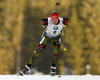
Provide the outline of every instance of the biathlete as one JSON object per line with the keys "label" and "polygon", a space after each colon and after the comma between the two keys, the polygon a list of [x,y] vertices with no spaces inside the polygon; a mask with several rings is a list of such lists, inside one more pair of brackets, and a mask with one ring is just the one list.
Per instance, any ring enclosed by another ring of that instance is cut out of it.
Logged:
{"label": "biathlete", "polygon": [[53,75],[57,74],[56,73],[57,62],[58,60],[59,55],[59,51],[61,43],[61,34],[63,27],[67,25],[69,21],[69,19],[67,18],[61,18],[58,16],[58,12],[55,11],[51,13],[51,17],[46,18],[42,18],[41,21],[43,28],[45,28],[45,31],[43,36],[40,42],[36,51],[35,53],[34,51],[34,53],[31,57],[29,61],[25,66],[20,72],[19,75],[23,75],[29,70],[30,70],[31,65],[33,64],[36,59],[41,53],[45,48],[46,47],[50,44],[53,44],[54,53],[53,62],[52,62],[50,74]]}

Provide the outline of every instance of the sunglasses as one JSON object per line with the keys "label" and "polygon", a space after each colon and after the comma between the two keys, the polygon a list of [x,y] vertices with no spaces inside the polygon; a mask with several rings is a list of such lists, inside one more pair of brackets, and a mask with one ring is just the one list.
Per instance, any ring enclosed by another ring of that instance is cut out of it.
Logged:
{"label": "sunglasses", "polygon": [[58,21],[58,19],[54,19],[51,21]]}

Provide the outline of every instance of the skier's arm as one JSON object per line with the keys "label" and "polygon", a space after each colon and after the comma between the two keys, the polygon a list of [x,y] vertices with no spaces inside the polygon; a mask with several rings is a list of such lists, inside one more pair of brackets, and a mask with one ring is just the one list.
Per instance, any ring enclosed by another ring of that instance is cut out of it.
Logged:
{"label": "skier's arm", "polygon": [[42,18],[41,21],[42,27],[45,28],[46,28],[46,27],[48,24],[48,18]]}
{"label": "skier's arm", "polygon": [[69,20],[68,18],[63,18],[63,21],[64,27],[68,24]]}

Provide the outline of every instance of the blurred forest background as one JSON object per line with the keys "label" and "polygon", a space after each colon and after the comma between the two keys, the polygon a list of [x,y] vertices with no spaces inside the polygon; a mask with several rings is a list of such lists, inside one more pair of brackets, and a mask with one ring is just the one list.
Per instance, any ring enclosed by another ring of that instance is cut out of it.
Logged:
{"label": "blurred forest background", "polygon": [[[31,56],[36,49],[39,42],[41,38],[41,35],[44,29],[42,28],[41,23],[41,18],[49,17],[51,13],[51,12],[56,10],[56,2],[60,2],[60,6],[58,8],[59,15],[60,17],[69,18],[69,24],[64,28],[65,32],[65,46],[67,50],[65,52],[63,49],[63,43],[61,46],[59,59],[57,73],[62,74],[64,74],[65,69],[67,68],[71,69],[74,73],[76,75],[86,74],[86,65],[89,64],[90,66],[90,73],[93,75],[100,75],[100,0],[0,0],[0,74],[14,74],[19,72],[29,60]],[[32,66],[32,68],[37,68],[37,70],[44,73],[45,74],[49,74],[51,63],[52,63],[53,51],[52,45],[49,45],[42,53],[35,62]]]}

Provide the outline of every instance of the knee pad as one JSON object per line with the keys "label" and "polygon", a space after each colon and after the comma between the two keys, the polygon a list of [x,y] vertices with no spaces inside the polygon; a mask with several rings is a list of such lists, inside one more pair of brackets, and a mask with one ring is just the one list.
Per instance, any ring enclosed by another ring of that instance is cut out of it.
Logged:
{"label": "knee pad", "polygon": [[57,60],[58,57],[58,54],[54,54],[54,56]]}
{"label": "knee pad", "polygon": [[54,43],[55,48],[56,47],[60,47],[60,43],[59,42],[55,42],[57,43]]}
{"label": "knee pad", "polygon": [[36,59],[36,55],[35,57],[33,54],[32,59]]}
{"label": "knee pad", "polygon": [[39,48],[38,46],[39,49],[43,49],[47,46],[42,45],[44,44],[39,44]]}
{"label": "knee pad", "polygon": [[58,42],[54,43],[54,46],[60,46],[60,44],[61,43]]}

